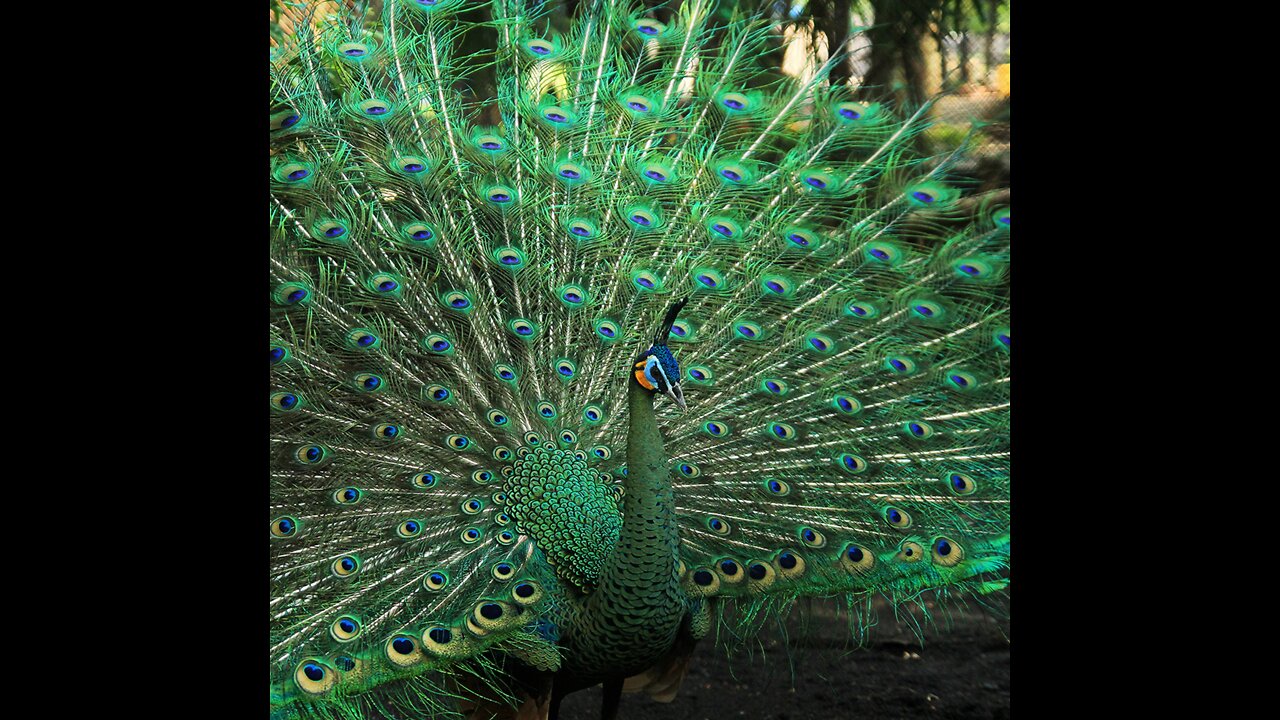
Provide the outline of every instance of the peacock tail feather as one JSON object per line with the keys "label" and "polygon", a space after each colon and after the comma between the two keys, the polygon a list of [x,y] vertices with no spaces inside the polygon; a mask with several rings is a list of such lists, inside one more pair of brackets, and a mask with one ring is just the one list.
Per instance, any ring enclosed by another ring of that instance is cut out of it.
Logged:
{"label": "peacock tail feather", "polygon": [[501,679],[513,661],[551,673],[565,660],[559,640],[596,587],[622,527],[631,363],[674,300],[689,298],[669,334],[688,409],[657,405],[679,525],[679,586],[701,631],[730,604],[738,635],[803,596],[842,596],[862,608],[876,595],[908,603],[924,592],[976,598],[1005,588],[1009,553],[1009,209],[989,196],[965,197],[945,180],[949,162],[918,156],[911,140],[925,127],[925,107],[905,114],[826,85],[824,71],[801,79],[764,70],[758,58],[773,48],[769,16],[688,0],[662,23],[637,3],[585,0],[565,29],[548,3],[387,0],[379,13],[326,2],[295,10],[271,61],[271,702],[278,717],[360,717],[454,712],[462,684],[490,686],[498,703],[517,700]]}

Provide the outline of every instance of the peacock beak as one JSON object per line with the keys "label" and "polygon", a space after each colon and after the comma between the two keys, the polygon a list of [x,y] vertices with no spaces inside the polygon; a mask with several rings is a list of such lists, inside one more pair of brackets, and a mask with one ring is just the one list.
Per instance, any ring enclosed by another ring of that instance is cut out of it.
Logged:
{"label": "peacock beak", "polygon": [[675,402],[682,411],[687,410],[681,387],[677,383],[669,386],[665,394],[673,401]]}

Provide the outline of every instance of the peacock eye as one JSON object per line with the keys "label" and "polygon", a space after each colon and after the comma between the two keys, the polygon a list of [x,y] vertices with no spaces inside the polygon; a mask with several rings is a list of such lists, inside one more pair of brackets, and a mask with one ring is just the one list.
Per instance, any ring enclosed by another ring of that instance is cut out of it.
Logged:
{"label": "peacock eye", "polygon": [[472,301],[468,294],[457,290],[453,290],[445,293],[440,296],[441,303],[446,307],[453,310],[461,312],[466,312],[470,310],[472,306]]}
{"label": "peacock eye", "polygon": [[522,267],[526,261],[526,257],[519,249],[512,247],[497,248],[493,253],[494,259],[501,265],[509,269],[516,270]]}
{"label": "peacock eye", "polygon": [[558,414],[554,405],[548,402],[541,402],[536,406],[536,410],[539,415],[545,419],[554,419]]}
{"label": "peacock eye", "polygon": [[706,526],[713,532],[719,535],[728,535],[731,531],[731,527],[728,522],[718,517],[709,517],[706,522]]}
{"label": "peacock eye", "polygon": [[507,425],[510,421],[509,417],[501,411],[496,409],[491,409],[486,414],[486,420],[495,427],[501,427]]}
{"label": "peacock eye", "polygon": [[278,286],[273,292],[273,299],[277,304],[290,306],[307,303],[311,297],[311,292],[309,287],[303,283],[293,282],[286,282]]}
{"label": "peacock eye", "polygon": [[946,567],[952,567],[960,563],[964,558],[964,552],[960,545],[945,537],[939,537],[934,540],[931,549],[931,553],[934,564],[940,565]]}
{"label": "peacock eye", "polygon": [[360,43],[345,43],[337,47],[338,52],[342,55],[349,58],[358,59],[365,57],[369,54],[369,49],[367,45]]}
{"label": "peacock eye", "polygon": [[600,422],[604,416],[603,408],[595,405],[588,405],[583,412],[583,416],[585,421],[590,424],[594,424]]}
{"label": "peacock eye", "polygon": [[515,535],[509,530],[504,529],[498,532],[495,536],[497,542],[501,545],[508,546],[514,543],[515,539]]}
{"label": "peacock eye", "polygon": [[367,392],[375,392],[382,389],[384,382],[380,376],[370,373],[358,373],[353,379],[356,389]]}
{"label": "peacock eye", "polygon": [[560,359],[555,365],[555,370],[562,379],[572,379],[576,373],[576,366],[571,360],[565,359]]}
{"label": "peacock eye", "polygon": [[388,640],[385,649],[385,655],[393,664],[399,667],[408,667],[416,664],[423,659],[417,641],[407,633],[397,633]]}
{"label": "peacock eye", "polygon": [[357,106],[358,110],[366,116],[377,118],[387,115],[390,111],[390,104],[385,101],[378,99],[372,99],[361,102]]}
{"label": "peacock eye", "polygon": [[560,288],[558,292],[560,298],[568,307],[578,307],[584,305],[588,298],[586,290],[577,285],[567,285]]}
{"label": "peacock eye", "polygon": [[394,441],[400,436],[400,429],[398,425],[387,423],[380,423],[374,427],[373,433],[376,438],[386,441]]}
{"label": "peacock eye", "polygon": [[717,420],[712,420],[704,423],[702,426],[703,431],[712,436],[717,438],[726,436],[730,434],[731,430],[730,426],[725,422]]}
{"label": "peacock eye", "polygon": [[850,102],[840,102],[835,107],[835,114],[844,122],[862,119],[867,112],[867,108],[861,104]]}
{"label": "peacock eye", "polygon": [[447,446],[456,450],[463,450],[467,448],[471,445],[471,440],[466,436],[456,434],[452,434],[447,436],[445,441]]}
{"label": "peacock eye", "polygon": [[884,510],[884,519],[892,526],[899,529],[905,529],[910,527],[912,523],[911,516],[906,512],[894,507],[889,507]]}
{"label": "peacock eye", "polygon": [[508,580],[514,575],[515,569],[509,562],[500,562],[493,566],[492,570],[492,574],[495,579],[502,581]]}
{"label": "peacock eye", "polygon": [[688,462],[684,462],[677,464],[676,469],[682,476],[689,478],[697,478],[701,473],[700,468],[695,464]]}
{"label": "peacock eye", "polygon": [[772,422],[767,425],[767,433],[773,439],[779,441],[789,441],[794,440],[797,434],[794,426],[786,423]]}
{"label": "peacock eye", "polygon": [[482,537],[482,533],[480,529],[473,527],[463,529],[460,538],[464,544],[473,544],[479,541]]}
{"label": "peacock eye", "polygon": [[865,251],[868,259],[877,262],[892,266],[899,264],[904,258],[903,252],[896,246],[888,242],[882,241],[877,241],[867,244]]}
{"label": "peacock eye", "polygon": [[692,274],[695,281],[700,289],[709,290],[720,290],[724,285],[725,281],[723,275],[717,271],[707,268],[699,268],[694,270]]}
{"label": "peacock eye", "polygon": [[903,428],[910,437],[921,440],[930,438],[934,433],[933,427],[929,423],[922,421],[910,421],[904,424]]}
{"label": "peacock eye", "polygon": [[918,300],[911,301],[910,306],[913,313],[917,318],[928,320],[935,320],[942,319],[945,315],[945,310],[939,303],[928,300]]}
{"label": "peacock eye", "polygon": [[885,367],[894,373],[908,375],[913,374],[917,369],[917,365],[911,358],[903,356],[891,356],[885,359]]}
{"label": "peacock eye", "polygon": [[298,687],[306,693],[314,695],[323,694],[332,688],[337,681],[337,673],[316,659],[308,659],[300,663],[294,675],[294,680]]}
{"label": "peacock eye", "polygon": [[341,643],[349,642],[357,637],[361,631],[361,626],[358,620],[351,616],[342,616],[335,621],[330,627],[330,635],[337,641]]}
{"label": "peacock eye", "polygon": [[569,430],[565,430],[560,435],[559,439],[562,444],[569,445],[576,443],[577,437],[575,433]]}
{"label": "peacock eye", "polygon": [[419,247],[428,246],[435,237],[435,230],[429,225],[422,222],[413,222],[403,226],[400,230],[400,239],[405,243],[411,246]]}
{"label": "peacock eye", "polygon": [[862,407],[862,403],[855,398],[844,395],[835,395],[832,400],[832,405],[841,413],[845,415],[854,415],[861,411]]}
{"label": "peacock eye", "polygon": [[764,482],[764,484],[767,490],[772,494],[780,496],[786,496],[790,491],[790,487],[788,483],[775,479],[769,479]]}
{"label": "peacock eye", "polygon": [[750,106],[750,101],[744,94],[736,92],[724,93],[720,98],[720,104],[726,108],[735,111],[741,111],[746,109]]}
{"label": "peacock eye", "polygon": [[355,556],[348,555],[340,557],[332,563],[331,569],[334,574],[339,577],[347,577],[355,574],[360,568],[360,560]]}
{"label": "peacock eye", "polygon": [[522,605],[526,605],[534,603],[543,596],[540,586],[531,580],[524,580],[516,584],[512,589],[512,597],[515,602]]}
{"label": "peacock eye", "polygon": [[301,396],[292,392],[283,391],[272,394],[270,398],[271,407],[276,410],[286,412],[290,412],[295,410],[302,406],[303,402]]}
{"label": "peacock eye", "polygon": [[432,384],[423,389],[423,396],[433,401],[442,403],[448,401],[452,396],[452,392],[447,388],[437,384]]}
{"label": "peacock eye", "polygon": [[757,323],[749,321],[742,321],[734,324],[734,330],[737,337],[744,340],[753,341],[759,341],[763,336],[763,328]]}
{"label": "peacock eye", "polygon": [[405,520],[397,526],[397,534],[402,538],[411,538],[420,534],[422,530],[422,522],[415,520]]}
{"label": "peacock eye", "polygon": [[478,484],[486,484],[492,481],[494,478],[493,472],[483,469],[472,472],[472,481]]}
{"label": "peacock eye", "polygon": [[437,333],[432,333],[422,340],[422,345],[427,351],[436,354],[450,354],[454,348],[452,341],[444,335]]}
{"label": "peacock eye", "polygon": [[440,571],[435,571],[430,573],[425,577],[423,582],[425,588],[431,591],[437,591],[444,588],[448,583],[448,576],[444,573]]}
{"label": "peacock eye", "polygon": [[554,47],[551,43],[540,39],[533,39],[526,42],[524,46],[531,52],[536,55],[543,57],[547,56],[553,53]]}
{"label": "peacock eye", "polygon": [[818,353],[825,354],[832,352],[836,347],[835,341],[831,338],[825,335],[818,333],[810,333],[804,337],[808,349]]}
{"label": "peacock eye", "polygon": [[776,378],[766,378],[762,381],[761,386],[765,392],[780,396],[787,394],[788,386],[784,381]]}
{"label": "peacock eye", "polygon": [[270,349],[270,362],[273,366],[279,364],[289,357],[289,352],[287,348],[277,346]]}
{"label": "peacock eye", "polygon": [[342,505],[353,505],[358,503],[363,497],[363,492],[359,489],[355,487],[346,487],[335,491],[332,497],[335,502]]}
{"label": "peacock eye", "polygon": [[925,555],[923,547],[918,543],[911,541],[902,542],[901,549],[895,557],[898,561],[910,563],[918,562],[924,559]]}
{"label": "peacock eye", "polygon": [[879,310],[877,306],[871,303],[863,301],[853,301],[846,305],[845,312],[849,315],[861,319],[870,319],[879,316]]}
{"label": "peacock eye", "polygon": [[810,527],[801,527],[798,531],[798,535],[802,543],[811,548],[820,548],[826,545],[826,538],[822,533]]}
{"label": "peacock eye", "polygon": [[516,196],[515,191],[505,186],[499,185],[491,188],[486,191],[486,196],[490,202],[498,204],[506,204],[515,200]]}
{"label": "peacock eye", "polygon": [[345,339],[347,346],[357,350],[368,350],[377,348],[380,344],[381,340],[377,335],[364,328],[354,328],[346,334]]}
{"label": "peacock eye", "polygon": [[295,452],[295,459],[300,463],[308,465],[316,465],[321,463],[326,460],[329,454],[328,449],[320,445],[305,445],[298,448]]}
{"label": "peacock eye", "polygon": [[637,32],[648,37],[654,37],[662,33],[666,28],[665,24],[655,20],[647,19],[639,19],[635,21],[634,28]]}
{"label": "peacock eye", "polygon": [[528,432],[524,434],[523,439],[525,444],[531,446],[537,446],[540,442],[540,437],[535,432]]}
{"label": "peacock eye", "polygon": [[852,573],[859,574],[867,572],[874,566],[875,560],[874,555],[859,545],[852,543],[846,546],[840,557],[840,563],[844,569]]}
{"label": "peacock eye", "polygon": [[537,326],[529,320],[521,318],[516,318],[508,322],[507,326],[514,334],[523,339],[530,339],[537,334]]}
{"label": "peacock eye", "polygon": [[412,477],[411,482],[415,487],[426,489],[434,487],[438,483],[438,478],[436,474],[431,472],[419,472]]}
{"label": "peacock eye", "polygon": [[948,486],[952,492],[958,495],[966,495],[971,494],[976,491],[977,485],[970,475],[960,473],[950,473],[946,475]]}
{"label": "peacock eye", "polygon": [[275,178],[279,181],[289,183],[294,183],[299,182],[311,176],[312,172],[311,168],[301,163],[287,163],[278,168],[274,174]]}
{"label": "peacock eye", "polygon": [[271,533],[274,538],[286,538],[294,536],[297,532],[298,528],[298,521],[294,518],[290,516],[283,516],[272,521],[271,526]]}
{"label": "peacock eye", "polygon": [[606,341],[616,340],[620,333],[620,329],[617,323],[609,319],[600,319],[595,324],[595,331]]}
{"label": "peacock eye", "polygon": [[858,455],[850,453],[842,453],[837,457],[837,461],[845,471],[853,474],[857,474],[866,470],[867,466],[865,459]]}
{"label": "peacock eye", "polygon": [[462,503],[461,508],[464,513],[470,515],[474,515],[480,513],[484,506],[483,501],[477,498],[471,498]]}

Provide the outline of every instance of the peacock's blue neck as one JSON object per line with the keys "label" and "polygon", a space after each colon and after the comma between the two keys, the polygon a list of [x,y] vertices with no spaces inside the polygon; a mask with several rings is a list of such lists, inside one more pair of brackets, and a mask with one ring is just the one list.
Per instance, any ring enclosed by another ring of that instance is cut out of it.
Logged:
{"label": "peacock's blue neck", "polygon": [[610,555],[595,591],[588,597],[582,623],[574,632],[573,649],[568,660],[579,674],[630,675],[645,669],[672,646],[687,608],[678,577],[678,530],[673,489],[667,466],[667,460],[654,409],[654,395],[631,380],[628,394],[629,428],[622,529],[617,544]]}

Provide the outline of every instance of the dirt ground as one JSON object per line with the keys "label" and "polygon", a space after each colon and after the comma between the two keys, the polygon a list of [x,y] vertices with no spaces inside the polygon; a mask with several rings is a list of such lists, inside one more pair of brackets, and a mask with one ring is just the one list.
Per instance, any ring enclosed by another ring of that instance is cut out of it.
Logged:
{"label": "dirt ground", "polygon": [[[624,720],[723,720],[730,717],[763,720],[855,719],[884,720],[927,718],[945,720],[1007,719],[1009,715],[1009,624],[980,611],[955,608],[950,613],[950,627],[928,628],[923,648],[908,628],[894,621],[891,612],[882,610],[864,648],[849,649],[843,615],[837,617],[832,604],[814,603],[807,636],[800,640],[801,624],[794,616],[785,623],[793,644],[794,686],[781,632],[772,629],[761,635],[767,657],[736,657],[731,664],[723,651],[705,640],[696,647],[686,681],[674,702],[662,705],[641,694],[623,695],[620,718]],[[598,716],[602,692],[598,686],[567,697],[562,706],[561,720],[595,720]]]}

